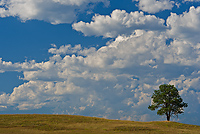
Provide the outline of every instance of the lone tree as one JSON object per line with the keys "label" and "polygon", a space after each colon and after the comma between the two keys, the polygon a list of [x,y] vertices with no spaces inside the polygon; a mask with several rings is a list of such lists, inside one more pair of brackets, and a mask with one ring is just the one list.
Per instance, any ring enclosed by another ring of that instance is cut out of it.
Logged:
{"label": "lone tree", "polygon": [[154,90],[154,92],[151,98],[153,99],[152,105],[149,105],[148,109],[152,110],[152,111],[158,108],[160,109],[157,111],[157,115],[166,115],[167,119],[167,121],[170,121],[171,116],[174,115],[178,117],[178,114],[180,114],[184,112],[183,107],[187,107],[188,105],[188,104],[183,102],[183,100],[180,96],[178,91],[177,88],[172,85],[170,85],[164,84],[159,86],[159,90]]}

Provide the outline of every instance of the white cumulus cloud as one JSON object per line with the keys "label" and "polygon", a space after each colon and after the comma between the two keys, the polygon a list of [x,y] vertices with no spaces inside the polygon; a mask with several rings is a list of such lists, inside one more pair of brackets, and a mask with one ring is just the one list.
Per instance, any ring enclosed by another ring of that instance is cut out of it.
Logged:
{"label": "white cumulus cloud", "polygon": [[190,7],[189,12],[185,12],[182,14],[178,15],[175,13],[171,13],[171,16],[169,16],[166,23],[170,28],[169,32],[168,30],[169,35],[173,38],[182,39],[189,41],[189,42],[198,43],[200,42],[199,36],[200,32],[200,7],[195,8],[196,7],[192,7],[194,6]]}
{"label": "white cumulus cloud", "polygon": [[117,9],[113,11],[110,16],[106,15],[100,15],[96,14],[92,19],[93,21],[89,23],[86,23],[82,21],[73,24],[73,28],[78,31],[82,32],[85,36],[89,36],[93,35],[97,36],[110,37],[112,38],[117,36],[120,34],[130,34],[136,30],[138,29],[149,30],[156,30],[161,31],[166,29],[168,27],[164,26],[164,24],[165,21],[162,19],[160,19],[153,15],[144,15],[144,13],[142,12],[137,12],[139,11],[128,13],[124,10],[119,10]]}
{"label": "white cumulus cloud", "polygon": [[135,1],[139,2],[138,5],[140,10],[151,13],[155,13],[160,11],[167,10],[167,9],[170,10],[174,7],[174,4],[175,2],[171,0],[133,0],[131,1]]}
{"label": "white cumulus cloud", "polygon": [[83,10],[87,8],[88,3],[93,3],[104,2],[105,6],[109,4],[109,1],[105,0],[2,0],[0,4],[1,8],[0,9],[0,17],[7,17],[11,16],[15,17],[15,16],[19,17],[22,21],[37,19],[37,20],[41,20],[49,22],[53,24],[67,23],[71,23],[75,20],[77,15],[77,11]]}

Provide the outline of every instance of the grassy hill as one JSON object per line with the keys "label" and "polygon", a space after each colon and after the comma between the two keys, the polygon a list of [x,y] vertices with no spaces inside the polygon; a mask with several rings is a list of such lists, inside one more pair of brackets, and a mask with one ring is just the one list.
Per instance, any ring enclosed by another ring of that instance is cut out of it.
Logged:
{"label": "grassy hill", "polygon": [[154,134],[159,133],[182,134],[200,134],[200,126],[190,125],[173,122],[165,122],[167,121],[159,122],[139,122],[131,121],[109,120],[100,118],[86,117],[81,116],[63,115],[0,115],[0,134],[37,134],[93,134],[100,134],[104,133],[109,134],[126,134],[130,133],[145,134],[152,133]]}

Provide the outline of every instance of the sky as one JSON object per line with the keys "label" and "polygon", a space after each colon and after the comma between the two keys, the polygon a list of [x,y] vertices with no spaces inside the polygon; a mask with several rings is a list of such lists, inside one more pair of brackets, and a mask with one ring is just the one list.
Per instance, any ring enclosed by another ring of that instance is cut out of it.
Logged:
{"label": "sky", "polygon": [[168,84],[175,85],[184,102],[188,103],[188,107],[184,109],[184,114],[179,115],[178,118],[174,117],[172,121],[190,124],[200,125],[200,54],[200,0],[125,0],[121,1],[117,0],[0,0],[0,110],[0,114],[60,114],[79,115],[112,119],[139,121],[161,121],[166,120],[166,116],[160,116],[156,115],[156,111],[151,111],[147,108],[151,103],[151,98],[153,91],[158,89],[160,84]]}

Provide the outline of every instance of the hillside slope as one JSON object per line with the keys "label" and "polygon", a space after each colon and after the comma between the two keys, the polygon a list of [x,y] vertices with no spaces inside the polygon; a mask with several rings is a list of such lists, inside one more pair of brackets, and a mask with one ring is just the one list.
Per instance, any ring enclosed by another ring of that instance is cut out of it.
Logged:
{"label": "hillside slope", "polygon": [[200,126],[190,125],[173,122],[140,122],[130,121],[112,120],[90,117],[79,116],[65,115],[0,115],[0,134],[37,134],[81,134],[100,134],[104,133],[117,134],[123,134],[134,133],[141,134],[152,133],[154,134],[158,133],[185,134],[183,133],[192,134],[200,134]]}

